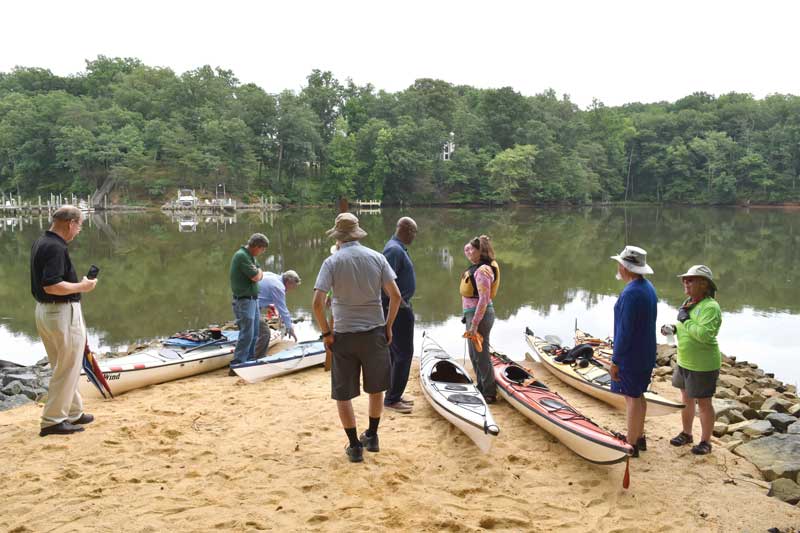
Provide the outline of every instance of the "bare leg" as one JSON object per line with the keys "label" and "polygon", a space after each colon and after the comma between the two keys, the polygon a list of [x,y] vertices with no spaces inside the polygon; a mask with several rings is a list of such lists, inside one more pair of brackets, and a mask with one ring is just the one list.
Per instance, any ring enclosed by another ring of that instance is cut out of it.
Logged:
{"label": "bare leg", "polygon": [[[368,413],[370,418],[380,418],[382,414],[383,410],[383,399],[384,395],[383,391],[378,393],[369,393],[369,408]],[[353,416],[353,425],[355,425],[355,419]],[[351,407],[351,414],[352,412],[352,405]],[[341,418],[341,411],[340,416]]]}
{"label": "bare leg", "polygon": [[647,408],[647,402],[644,395],[637,399],[639,401],[641,414],[639,432],[640,437],[645,435],[645,427],[644,429],[645,424]]}
{"label": "bare leg", "polygon": [[698,398],[697,402],[699,410],[699,416],[701,424],[701,441],[711,442],[710,441],[715,420],[715,414],[711,398]]}
{"label": "bare leg", "polygon": [[356,421],[352,403],[352,401],[350,400],[341,401],[337,400],[337,408],[340,420],[344,429],[356,428]]}
{"label": "bare leg", "polygon": [[635,444],[642,435],[644,408],[642,404],[643,398],[632,398],[625,395],[626,405],[627,427],[627,439],[630,444]]}
{"label": "bare leg", "polygon": [[692,428],[695,415],[695,399],[688,396],[688,395],[685,389],[681,389],[682,401],[685,406],[682,410],[681,413],[683,432],[688,435],[692,436]]}

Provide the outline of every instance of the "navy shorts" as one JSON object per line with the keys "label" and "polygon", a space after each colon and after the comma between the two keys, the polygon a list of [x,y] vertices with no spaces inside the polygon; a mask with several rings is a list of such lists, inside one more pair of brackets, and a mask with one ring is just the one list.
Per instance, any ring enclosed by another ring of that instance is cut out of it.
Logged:
{"label": "navy shorts", "polygon": [[619,381],[611,381],[610,385],[612,392],[620,393],[633,398],[640,398],[647,390],[651,381],[651,371],[645,374],[641,373],[628,373],[620,369],[618,376]]}

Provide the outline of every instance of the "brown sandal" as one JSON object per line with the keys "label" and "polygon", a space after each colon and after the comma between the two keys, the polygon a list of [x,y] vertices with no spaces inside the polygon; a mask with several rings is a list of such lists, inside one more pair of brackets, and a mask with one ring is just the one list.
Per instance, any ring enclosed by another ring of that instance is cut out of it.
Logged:
{"label": "brown sandal", "polygon": [[690,435],[682,431],[677,436],[670,439],[670,444],[674,446],[683,446],[692,443],[694,438]]}

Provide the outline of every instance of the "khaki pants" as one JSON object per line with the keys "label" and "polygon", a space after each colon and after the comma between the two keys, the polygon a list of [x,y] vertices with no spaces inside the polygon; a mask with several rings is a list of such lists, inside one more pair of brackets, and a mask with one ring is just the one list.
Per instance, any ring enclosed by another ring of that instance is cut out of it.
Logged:
{"label": "khaki pants", "polygon": [[41,418],[41,427],[45,428],[69,420],[77,420],[83,413],[83,406],[78,387],[86,338],[86,332],[80,302],[59,304],[47,304],[37,303],[35,314],[37,331],[42,339],[53,373],[50,382],[47,401]]}

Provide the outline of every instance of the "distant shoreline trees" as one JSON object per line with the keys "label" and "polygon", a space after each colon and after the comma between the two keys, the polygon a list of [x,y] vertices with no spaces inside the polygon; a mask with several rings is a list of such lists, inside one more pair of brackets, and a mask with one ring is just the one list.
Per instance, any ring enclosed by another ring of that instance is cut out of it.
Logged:
{"label": "distant shoreline trees", "polygon": [[[302,204],[327,202],[339,197],[381,199],[386,203],[575,203],[628,201],[715,204],[798,202],[800,198],[800,97],[776,94],[757,101],[751,95],[732,93],[717,97],[699,92],[676,101],[608,107],[597,101],[584,110],[551,90],[527,97],[510,88],[484,89],[453,85],[442,80],[420,79],[403,91],[392,93],[337,80],[331,72],[314,70],[299,93],[270,94],[253,84],[242,84],[231,71],[206,66],[178,75],[169,69],[146,66],[136,59],[99,57],[87,63],[84,73],[61,78],[44,69],[19,67],[0,75],[0,190],[30,196],[58,193],[90,194],[105,184],[114,184],[119,198],[163,198],[180,186],[213,192],[222,181],[229,192],[240,196],[267,194],[286,202]],[[442,157],[452,131],[455,149]]]}

